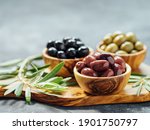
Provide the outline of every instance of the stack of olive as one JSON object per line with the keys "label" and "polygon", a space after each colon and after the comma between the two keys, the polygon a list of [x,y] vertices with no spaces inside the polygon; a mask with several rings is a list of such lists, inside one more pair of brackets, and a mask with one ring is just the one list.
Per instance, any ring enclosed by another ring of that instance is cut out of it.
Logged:
{"label": "stack of olive", "polygon": [[133,54],[138,52],[142,50],[143,50],[144,44],[140,41],[139,41],[134,33],[130,32],[126,33],[126,34],[119,31],[118,31],[111,34],[107,34],[104,38],[100,44],[100,49],[106,52],[114,53],[119,54]]}
{"label": "stack of olive", "polygon": [[89,53],[89,48],[85,46],[83,42],[82,43],[81,39],[77,38],[73,38],[67,37],[65,39],[64,37],[62,41],[49,41],[47,44],[47,54],[50,56],[59,58],[64,59],[71,59],[84,57],[88,55]]}
{"label": "stack of olive", "polygon": [[109,77],[123,74],[126,70],[126,66],[125,62],[122,58],[117,56],[113,56],[110,54],[101,54],[98,52],[94,53],[93,55],[89,55],[84,58],[83,61],[80,61],[76,63],[76,67],[79,73],[80,73],[87,76],[98,77]]}

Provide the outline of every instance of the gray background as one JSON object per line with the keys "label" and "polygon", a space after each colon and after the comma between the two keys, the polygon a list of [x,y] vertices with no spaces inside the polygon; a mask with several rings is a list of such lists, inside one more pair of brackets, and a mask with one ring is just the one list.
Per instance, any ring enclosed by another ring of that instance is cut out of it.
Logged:
{"label": "gray background", "polygon": [[[52,0],[0,0],[0,61],[3,61],[20,57],[23,58],[32,55],[41,53],[42,49],[45,47],[46,43],[49,39],[60,39],[66,36],[73,36],[80,37],[88,45],[94,48],[97,44],[103,37],[106,33],[113,32],[119,30],[126,32],[131,31],[135,32],[140,40],[144,42],[148,47],[150,47],[149,43],[150,39],[150,0]],[[43,104],[37,102],[33,102],[32,105],[26,105],[24,101],[8,100],[0,100],[0,112],[67,112],[150,112],[150,102],[145,103],[129,104],[107,105],[102,105],[86,107],[61,107]],[[148,64],[150,64],[150,55],[149,52],[145,61]]]}

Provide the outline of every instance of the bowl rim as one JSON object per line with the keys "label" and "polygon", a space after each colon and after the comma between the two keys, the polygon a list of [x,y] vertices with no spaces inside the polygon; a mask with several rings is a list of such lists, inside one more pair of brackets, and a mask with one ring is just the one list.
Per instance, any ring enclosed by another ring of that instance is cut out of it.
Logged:
{"label": "bowl rim", "polygon": [[126,62],[126,72],[120,75],[108,77],[97,77],[87,76],[82,74],[77,71],[76,66],[74,68],[74,74],[76,74],[80,76],[81,77],[87,78],[90,79],[98,79],[96,80],[100,79],[98,80],[103,79],[108,79],[121,77],[129,73],[131,73],[131,69],[130,64],[129,66]]}
{"label": "bowl rim", "polygon": [[148,46],[144,45],[143,50],[140,51],[136,53],[132,54],[117,54],[109,52],[104,51],[98,47],[100,47],[100,43],[97,47],[97,51],[99,52],[106,53],[118,56],[135,56],[145,53],[147,51],[147,47]]}
{"label": "bowl rim", "polygon": [[[71,59],[62,59],[55,57],[50,56],[46,53],[47,49],[48,48],[45,48],[42,53],[45,58],[46,56],[46,58],[55,60],[60,61],[78,61],[83,59],[87,56],[84,57]],[[91,55],[94,51],[93,49],[89,47],[90,53],[87,55]]]}

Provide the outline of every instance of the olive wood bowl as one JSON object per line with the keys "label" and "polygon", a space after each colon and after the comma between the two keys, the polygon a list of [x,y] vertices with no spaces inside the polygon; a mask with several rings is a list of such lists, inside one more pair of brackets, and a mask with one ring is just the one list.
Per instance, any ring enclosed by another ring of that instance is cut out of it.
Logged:
{"label": "olive wood bowl", "polygon": [[[110,53],[110,54],[119,56],[123,58],[127,64],[129,64],[132,69],[133,70],[137,70],[142,62],[143,62],[146,56],[147,51],[147,47],[145,45],[143,49],[143,50],[140,51],[134,54],[120,54]],[[97,47],[97,51],[101,53],[108,53],[110,52],[106,52],[100,49],[100,46],[99,48],[100,45]]]}
{"label": "olive wood bowl", "polygon": [[124,89],[124,88],[127,84],[130,77],[131,72],[131,68],[127,63],[126,66],[126,72],[122,74],[117,76],[107,77],[95,77],[87,76],[80,74],[77,70],[75,66],[74,69],[74,73],[76,80],[81,88],[86,92],[92,95],[104,95],[112,93],[114,94],[118,93]]}
{"label": "olive wood bowl", "polygon": [[[55,66],[61,62],[64,62],[64,66],[62,68],[58,73],[57,75],[64,77],[74,77],[73,70],[73,69],[75,65],[78,61],[82,61],[84,58],[85,57],[81,58],[69,59],[61,59],[54,57],[48,55],[47,53],[47,49],[44,49],[43,52],[43,59],[45,63],[46,64],[50,64],[49,68],[48,69],[49,71],[53,69]],[[94,54],[94,50],[90,48],[90,54],[89,52],[90,56],[93,52]]]}

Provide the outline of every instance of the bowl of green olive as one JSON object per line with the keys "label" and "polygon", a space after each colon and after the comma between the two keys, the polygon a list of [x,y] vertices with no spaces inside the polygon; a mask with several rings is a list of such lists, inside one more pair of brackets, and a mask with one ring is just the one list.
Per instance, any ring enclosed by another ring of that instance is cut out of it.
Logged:
{"label": "bowl of green olive", "polygon": [[132,32],[124,33],[120,31],[113,32],[115,33],[105,35],[105,36],[102,41],[101,40],[97,48],[97,51],[103,53],[111,53],[112,55],[116,55],[122,57],[125,61],[127,63],[131,66],[132,70],[134,70],[138,69],[140,65],[144,60],[146,55],[147,49],[147,48],[144,44],[144,43],[137,39],[136,35]]}

